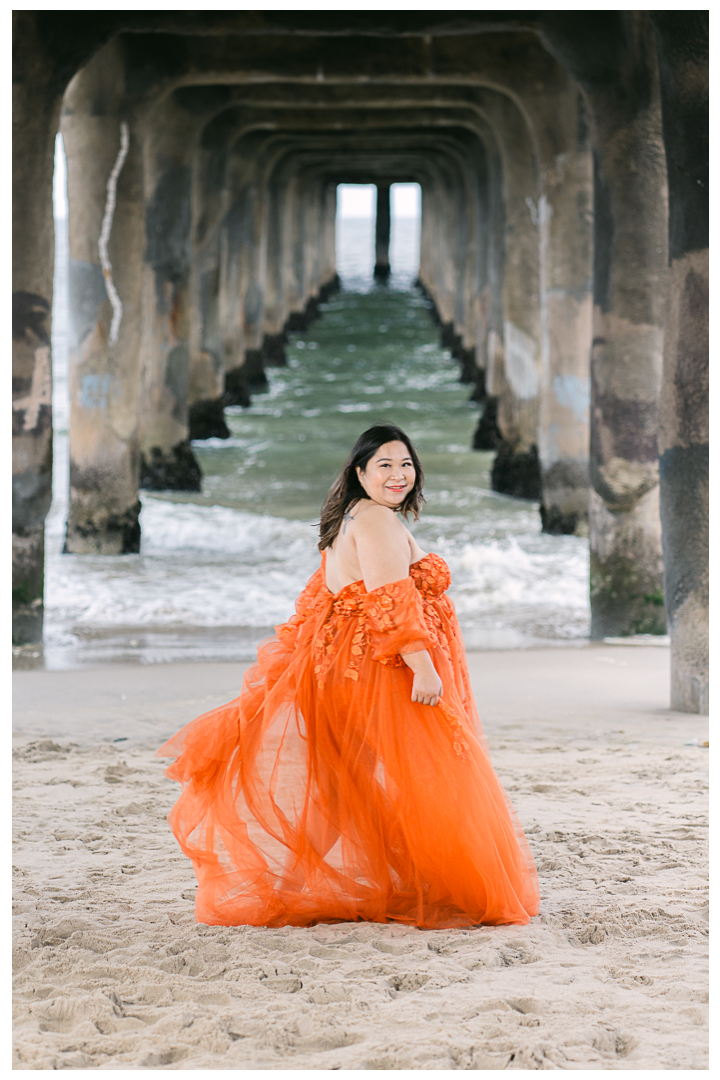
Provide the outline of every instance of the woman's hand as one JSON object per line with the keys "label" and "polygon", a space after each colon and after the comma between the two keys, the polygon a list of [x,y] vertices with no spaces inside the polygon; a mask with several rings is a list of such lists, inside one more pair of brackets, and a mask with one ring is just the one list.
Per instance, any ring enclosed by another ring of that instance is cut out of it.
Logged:
{"label": "woman's hand", "polygon": [[403,654],[403,659],[414,673],[411,701],[432,706],[436,706],[443,691],[442,684],[427,650]]}
{"label": "woman's hand", "polygon": [[433,667],[433,673],[431,677],[425,675],[415,674],[412,687],[411,701],[435,707],[442,694],[442,684]]}

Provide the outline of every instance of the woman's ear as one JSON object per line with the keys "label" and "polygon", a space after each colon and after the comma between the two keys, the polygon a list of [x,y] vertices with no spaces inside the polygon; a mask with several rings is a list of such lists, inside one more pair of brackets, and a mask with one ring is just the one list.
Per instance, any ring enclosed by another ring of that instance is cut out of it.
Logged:
{"label": "woman's ear", "polygon": [[363,482],[362,477],[363,470],[358,466],[356,466],[356,474],[359,482],[365,491]]}

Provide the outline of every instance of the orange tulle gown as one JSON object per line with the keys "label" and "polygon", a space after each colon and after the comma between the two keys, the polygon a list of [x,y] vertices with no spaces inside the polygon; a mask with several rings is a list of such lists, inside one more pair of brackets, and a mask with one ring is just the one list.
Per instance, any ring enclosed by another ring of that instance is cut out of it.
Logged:
{"label": "orange tulle gown", "polygon": [[[168,819],[184,853],[192,860],[197,877],[196,920],[213,925],[304,925],[337,920],[397,921],[427,928],[527,922],[538,911],[539,893],[534,861],[516,815],[490,763],[472,694],[461,637],[452,602],[444,595],[451,579],[444,560],[432,553],[410,567],[409,577],[369,591],[358,581],[332,595],[325,586],[324,561],[297,600],[295,615],[259,647],[257,662],[247,671],[239,698],[192,721],[157,752],[176,759],[166,772],[184,788]],[[443,685],[443,696],[437,708],[411,702],[412,673],[399,654],[428,648]]]}

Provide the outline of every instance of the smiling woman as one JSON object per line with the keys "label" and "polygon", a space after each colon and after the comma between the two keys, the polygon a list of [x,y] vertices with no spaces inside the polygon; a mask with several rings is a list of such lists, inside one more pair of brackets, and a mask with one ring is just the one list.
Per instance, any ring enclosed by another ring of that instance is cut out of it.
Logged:
{"label": "smiling woman", "polygon": [[169,820],[183,851],[192,859],[197,877],[196,920],[211,925],[305,925],[338,920],[398,921],[428,928],[527,922],[538,910],[539,896],[536,869],[524,833],[492,767],[471,690],[464,649],[452,602],[445,596],[451,577],[443,559],[421,550],[397,513],[419,514],[423,473],[412,443],[396,425],[378,425],[361,434],[325,503],[321,528],[322,563],[297,600],[295,615],[258,648],[258,660],[246,673],[240,697],[192,722],[157,752],[177,759],[167,774],[184,785]]}
{"label": "smiling woman", "polygon": [[330,490],[323,506],[320,528],[320,550],[331,547],[340,530],[340,525],[359,500],[372,499],[393,510],[399,510],[406,517],[411,513],[414,520],[418,520],[420,507],[424,500],[422,489],[424,477],[415,448],[399,427],[391,424],[378,424],[364,432],[357,441],[350,456]]}
{"label": "smiling woman", "polygon": [[388,504],[391,509],[396,509],[399,501],[404,499],[405,495],[412,490],[415,482],[415,466],[412,458],[402,442],[392,441],[382,445],[368,462],[365,468],[357,467],[358,479],[369,497],[377,501],[389,500]]}

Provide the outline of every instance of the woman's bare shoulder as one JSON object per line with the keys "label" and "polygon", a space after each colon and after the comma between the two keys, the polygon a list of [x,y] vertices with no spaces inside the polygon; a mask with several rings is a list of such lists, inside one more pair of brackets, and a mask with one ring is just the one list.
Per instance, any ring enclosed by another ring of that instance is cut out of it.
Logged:
{"label": "woman's bare shoulder", "polygon": [[392,509],[378,504],[372,504],[364,507],[357,521],[357,530],[355,538],[357,555],[363,580],[368,591],[391,582],[407,577],[411,556],[411,548],[404,534],[405,530]]}

